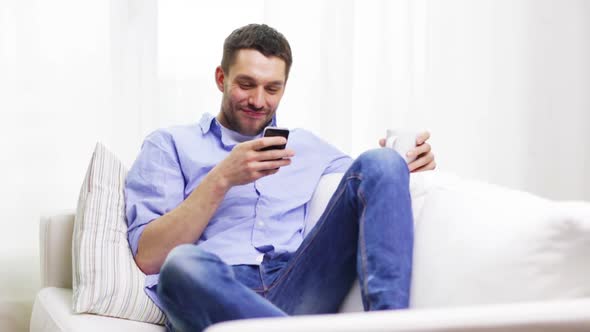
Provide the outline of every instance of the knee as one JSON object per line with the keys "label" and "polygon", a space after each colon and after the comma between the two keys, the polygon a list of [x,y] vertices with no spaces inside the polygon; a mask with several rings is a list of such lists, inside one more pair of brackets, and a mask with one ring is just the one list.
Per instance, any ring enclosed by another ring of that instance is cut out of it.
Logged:
{"label": "knee", "polygon": [[158,291],[170,295],[176,292],[184,293],[188,291],[192,292],[206,289],[212,280],[216,280],[220,273],[228,273],[223,268],[224,264],[216,255],[209,253],[191,244],[185,244],[177,247],[172,250],[167,257],[160,271],[159,280]]}
{"label": "knee", "polygon": [[409,178],[409,170],[406,162],[399,153],[392,149],[388,148],[381,148],[369,150],[361,154],[355,161],[363,171],[363,174],[373,176],[379,179],[385,178],[390,179],[407,181]]}

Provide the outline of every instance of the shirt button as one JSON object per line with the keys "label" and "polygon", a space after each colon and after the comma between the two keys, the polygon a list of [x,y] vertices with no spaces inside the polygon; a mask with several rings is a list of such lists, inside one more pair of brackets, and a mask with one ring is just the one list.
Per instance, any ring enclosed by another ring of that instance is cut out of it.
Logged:
{"label": "shirt button", "polygon": [[264,227],[265,223],[262,221],[258,221],[257,223],[259,227]]}

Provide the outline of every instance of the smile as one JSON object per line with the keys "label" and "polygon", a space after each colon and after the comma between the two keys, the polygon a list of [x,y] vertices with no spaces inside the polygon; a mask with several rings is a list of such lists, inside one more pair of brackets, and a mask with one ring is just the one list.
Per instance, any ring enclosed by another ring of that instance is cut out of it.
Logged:
{"label": "smile", "polygon": [[262,111],[255,111],[242,109],[242,110],[248,117],[255,118],[262,118],[266,117],[266,112]]}

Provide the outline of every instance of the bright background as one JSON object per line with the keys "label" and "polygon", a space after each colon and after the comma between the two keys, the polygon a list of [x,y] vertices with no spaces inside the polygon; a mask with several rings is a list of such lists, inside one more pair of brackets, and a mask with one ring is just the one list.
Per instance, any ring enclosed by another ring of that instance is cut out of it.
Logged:
{"label": "bright background", "polygon": [[307,128],[354,156],[375,146],[387,127],[428,128],[439,169],[561,200],[590,200],[590,21],[590,0],[470,0],[322,1],[218,0],[214,1],[158,0],[0,0],[0,129],[1,135],[0,211],[0,326],[26,331],[33,298],[39,286],[38,221],[42,213],[74,209],[79,190],[95,141],[102,141],[130,166],[145,135],[158,127],[197,121],[203,112],[217,113],[221,99],[213,80],[214,69],[220,62],[223,39],[235,28],[253,22],[266,23],[280,30],[290,41],[294,55],[294,65],[278,115],[280,126]]}

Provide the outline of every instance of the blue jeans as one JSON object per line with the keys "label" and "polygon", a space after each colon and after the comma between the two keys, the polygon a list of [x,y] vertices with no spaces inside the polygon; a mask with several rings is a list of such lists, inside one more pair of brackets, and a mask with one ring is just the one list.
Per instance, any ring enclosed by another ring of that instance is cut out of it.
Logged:
{"label": "blue jeans", "polygon": [[168,320],[167,328],[174,331],[201,331],[211,324],[224,321],[249,318],[337,312],[357,276],[361,286],[364,310],[382,310],[408,308],[412,265],[413,237],[413,221],[409,188],[409,172],[405,161],[392,149],[382,148],[364,152],[348,169],[318,222],[295,253],[268,253],[260,266],[248,265],[226,265],[215,255],[202,250],[196,245],[182,245],[172,250],[161,269],[157,291]]}

